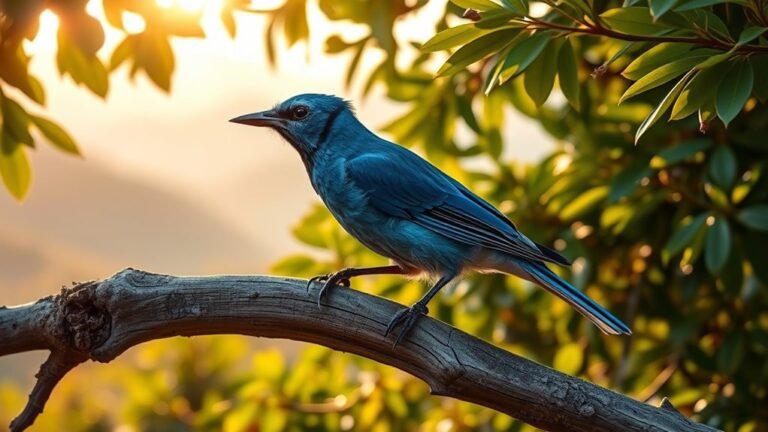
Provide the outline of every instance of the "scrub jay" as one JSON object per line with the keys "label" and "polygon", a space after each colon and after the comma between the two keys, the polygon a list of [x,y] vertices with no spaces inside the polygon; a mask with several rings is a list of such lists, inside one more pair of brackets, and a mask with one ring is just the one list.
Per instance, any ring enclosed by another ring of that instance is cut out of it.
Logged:
{"label": "scrub jay", "polygon": [[492,271],[512,274],[539,285],[567,302],[607,334],[631,334],[630,329],[620,320],[550,270],[545,263],[567,266],[571,263],[555,251],[531,240],[521,233],[505,215],[461,184],[406,148],[380,138],[365,127],[356,117],[349,103],[335,96],[316,94],[300,94],[280,103],[272,109],[233,118],[232,122],[274,129],[299,153],[314,188],[337,221],[353,236],[370,249],[392,260],[393,265],[370,268],[349,268],[311,279],[308,286],[314,281],[325,281],[318,296],[318,305],[330,287],[341,284],[348,287],[350,278],[362,275],[383,274],[415,275],[425,273],[436,278],[436,282],[421,299],[409,308],[399,311],[389,322],[385,336],[398,326],[403,325],[394,345],[399,343],[421,315],[427,313],[427,304],[439,290],[465,271]]}

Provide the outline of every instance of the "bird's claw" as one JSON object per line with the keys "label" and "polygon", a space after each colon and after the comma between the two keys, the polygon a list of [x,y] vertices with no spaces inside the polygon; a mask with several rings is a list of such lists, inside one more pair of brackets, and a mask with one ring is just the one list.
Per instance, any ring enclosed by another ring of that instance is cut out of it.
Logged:
{"label": "bird's claw", "polygon": [[336,286],[350,287],[350,282],[349,277],[344,269],[339,272],[316,276],[310,279],[307,284],[307,293],[313,282],[325,282],[318,293],[317,302],[319,308],[323,298],[331,287]]}
{"label": "bird's claw", "polygon": [[398,345],[415,324],[416,320],[422,315],[426,315],[428,312],[428,308],[420,303],[417,303],[410,307],[399,311],[392,317],[385,332],[385,337],[389,335],[392,331],[396,327],[402,323],[402,327],[398,335],[393,344],[393,349]]}

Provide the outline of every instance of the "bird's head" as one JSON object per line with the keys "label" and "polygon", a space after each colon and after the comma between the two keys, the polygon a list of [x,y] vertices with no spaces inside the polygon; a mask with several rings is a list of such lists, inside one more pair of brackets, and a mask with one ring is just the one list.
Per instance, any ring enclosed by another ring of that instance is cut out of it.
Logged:
{"label": "bird's head", "polygon": [[244,115],[231,119],[230,122],[262,127],[270,127],[282,135],[305,159],[310,157],[319,148],[324,145],[335,122],[344,112],[351,112],[351,107],[349,103],[338,97],[330,95],[314,94],[301,94],[288,99],[269,110]]}

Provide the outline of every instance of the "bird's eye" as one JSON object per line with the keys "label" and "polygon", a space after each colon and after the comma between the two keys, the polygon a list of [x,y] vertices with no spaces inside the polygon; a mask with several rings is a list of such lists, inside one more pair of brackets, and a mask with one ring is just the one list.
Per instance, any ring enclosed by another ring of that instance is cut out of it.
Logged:
{"label": "bird's eye", "polygon": [[302,105],[298,105],[292,109],[292,114],[293,118],[299,120],[304,118],[309,114],[309,110],[306,106]]}

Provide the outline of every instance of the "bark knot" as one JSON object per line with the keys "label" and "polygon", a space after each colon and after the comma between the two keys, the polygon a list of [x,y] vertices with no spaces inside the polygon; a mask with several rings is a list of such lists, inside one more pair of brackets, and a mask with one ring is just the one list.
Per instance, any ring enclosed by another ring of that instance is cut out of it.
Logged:
{"label": "bark knot", "polygon": [[95,282],[85,282],[69,288],[62,288],[61,292],[55,299],[56,312],[52,316],[53,320],[52,331],[55,336],[77,350],[83,352],[88,352],[104,343],[109,338],[111,327],[111,316],[103,305],[98,305],[96,290],[99,284]]}

